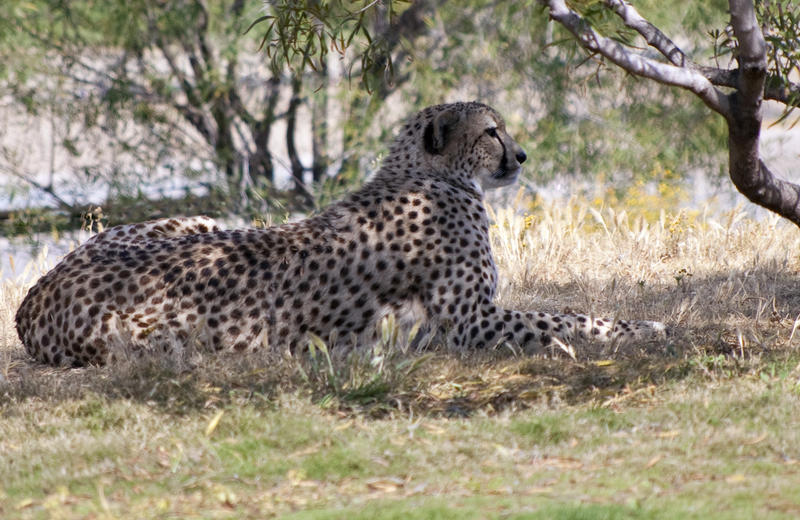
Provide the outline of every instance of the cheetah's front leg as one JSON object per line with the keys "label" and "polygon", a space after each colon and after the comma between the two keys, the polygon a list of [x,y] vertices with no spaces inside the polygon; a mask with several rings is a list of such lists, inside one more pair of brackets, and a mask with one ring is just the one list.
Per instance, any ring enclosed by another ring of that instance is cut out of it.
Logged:
{"label": "cheetah's front leg", "polygon": [[631,321],[603,319],[576,314],[555,314],[540,312],[526,312],[503,309],[487,301],[473,303],[467,311],[452,321],[453,328],[451,342],[457,347],[478,348],[493,346],[505,341],[521,347],[543,347],[551,344],[554,337],[568,344],[578,339],[588,339],[603,342],[657,339],[666,335],[666,328],[662,323],[650,321]]}

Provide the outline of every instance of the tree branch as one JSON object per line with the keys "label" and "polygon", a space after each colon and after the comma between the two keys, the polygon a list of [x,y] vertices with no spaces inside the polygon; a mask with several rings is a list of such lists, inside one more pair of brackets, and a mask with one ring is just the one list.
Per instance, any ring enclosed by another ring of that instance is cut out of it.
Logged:
{"label": "tree branch", "polygon": [[565,27],[574,35],[581,46],[590,51],[603,56],[631,74],[654,80],[660,83],[685,88],[695,93],[711,109],[728,118],[731,110],[729,101],[726,95],[714,87],[712,83],[700,72],[687,68],[663,63],[631,52],[614,40],[599,35],[575,12],[568,8],[563,0],[538,0],[549,8],[550,17]]}
{"label": "tree branch", "polygon": [[171,72],[175,75],[179,82],[182,90],[188,101],[187,105],[181,105],[174,103],[175,108],[211,143],[213,136],[209,122],[203,114],[194,107],[202,107],[202,101],[196,96],[195,88],[189,81],[177,65],[176,61],[160,37],[157,37],[157,46],[170,68]]}
{"label": "tree branch", "polygon": [[[713,85],[734,88],[738,87],[738,79],[739,69],[729,70],[703,66],[699,65],[688,57],[670,38],[641,15],[631,4],[624,0],[604,0],[604,3],[618,15],[626,26],[633,29],[643,37],[649,45],[657,50],[675,66],[691,68],[698,71],[710,81]],[[788,86],[784,86],[777,81],[777,77],[767,76],[764,91],[764,98],[781,102],[789,106],[800,106],[800,84],[788,82]]]}
{"label": "tree branch", "polygon": [[[779,82],[777,77],[768,74],[765,79],[765,83],[763,97],[765,99],[777,101],[788,106],[800,106],[800,84],[791,82],[785,87]],[[714,67],[700,66],[696,69],[713,84],[717,86],[732,88],[738,88],[739,84],[739,69],[722,69]]]}
{"label": "tree branch", "polygon": [[195,28],[195,39],[199,55],[202,57],[203,63],[198,59],[196,50],[187,39],[182,39],[181,42],[185,53],[188,58],[198,84],[202,83],[209,72],[217,69],[214,56],[210,50],[207,39],[209,18],[207,9],[203,1],[199,0],[195,0],[194,4],[198,8],[199,12]]}
{"label": "tree branch", "polygon": [[45,185],[22,173],[10,166],[9,168],[5,169],[8,174],[21,180],[27,183],[50,196],[58,205],[62,209],[73,213],[75,210],[74,206],[62,198],[56,193],[52,184]]}
{"label": "tree branch", "polygon": [[161,53],[168,65],[172,73],[177,79],[186,98],[188,103],[184,105],[176,102],[172,103],[175,109],[211,144],[213,144],[214,138],[210,123],[205,116],[199,109],[203,104],[197,95],[194,87],[177,64],[175,58],[170,51],[155,27],[155,23],[148,12],[148,22],[158,49]]}
{"label": "tree branch", "polygon": [[649,45],[657,50],[669,60],[674,66],[683,67],[697,68],[694,64],[678,46],[668,37],[656,27],[638,13],[638,11],[630,4],[623,0],[605,0],[604,3],[618,15],[623,21],[626,26],[633,29],[641,35]]}

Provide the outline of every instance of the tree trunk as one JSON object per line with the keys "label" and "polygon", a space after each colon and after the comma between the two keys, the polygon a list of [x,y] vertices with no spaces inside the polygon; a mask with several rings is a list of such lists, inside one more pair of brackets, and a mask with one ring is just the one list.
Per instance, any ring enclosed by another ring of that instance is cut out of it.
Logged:
{"label": "tree trunk", "polygon": [[298,200],[304,201],[309,207],[313,207],[313,199],[303,179],[303,174],[305,170],[299,158],[295,143],[295,139],[297,118],[297,110],[301,103],[301,95],[302,82],[298,73],[292,76],[292,94],[286,116],[287,120],[286,137],[287,152],[290,160],[291,174],[293,181],[293,186],[292,191],[296,195]]}
{"label": "tree trunk", "polygon": [[216,132],[214,144],[214,149],[216,158],[228,181],[235,183],[236,179],[237,171],[240,171],[241,161],[236,152],[232,136],[231,119],[225,106],[217,102],[212,109],[212,113],[216,126]]}
{"label": "tree trunk", "polygon": [[775,177],[759,157],[759,138],[763,112],[762,107],[767,71],[767,46],[756,18],[752,0],[730,0],[731,25],[739,44],[737,59],[739,73],[737,79],[736,91],[731,95],[731,113],[726,117],[729,129],[729,171],[731,179],[737,189],[751,201],[790,220],[800,227],[800,186]]}
{"label": "tree trunk", "polygon": [[732,100],[733,114],[728,121],[729,135],[729,175],[737,190],[754,203],[778,214],[800,226],[800,186],[776,177],[759,157],[759,135],[761,123],[760,112],[758,117],[748,117],[749,110],[738,111],[739,96],[734,95]]}
{"label": "tree trunk", "polygon": [[269,141],[272,125],[275,120],[275,113],[280,87],[280,81],[278,77],[274,76],[268,80],[264,103],[264,109],[262,117],[253,123],[251,129],[255,148],[249,157],[250,174],[256,186],[274,186],[274,167],[269,149]]}
{"label": "tree trunk", "polygon": [[313,184],[316,186],[323,180],[326,174],[329,161],[327,148],[328,144],[328,121],[327,117],[328,101],[328,93],[329,79],[327,67],[323,64],[317,76],[320,80],[321,84],[313,101],[312,110],[312,151],[313,155],[312,170],[312,174]]}

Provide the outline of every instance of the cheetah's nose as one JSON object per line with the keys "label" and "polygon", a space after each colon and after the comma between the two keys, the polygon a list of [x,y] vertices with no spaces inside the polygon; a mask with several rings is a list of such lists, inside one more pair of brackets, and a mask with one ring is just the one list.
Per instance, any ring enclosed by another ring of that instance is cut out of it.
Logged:
{"label": "cheetah's nose", "polygon": [[516,159],[520,164],[526,162],[524,161],[528,158],[525,152],[521,150],[516,153]]}

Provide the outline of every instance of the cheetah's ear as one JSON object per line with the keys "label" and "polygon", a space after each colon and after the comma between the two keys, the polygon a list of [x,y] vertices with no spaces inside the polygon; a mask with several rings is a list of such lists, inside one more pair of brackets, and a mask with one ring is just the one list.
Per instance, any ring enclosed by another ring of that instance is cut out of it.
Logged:
{"label": "cheetah's ear", "polygon": [[423,139],[423,144],[426,151],[431,154],[440,154],[444,149],[448,141],[448,135],[454,128],[461,116],[455,110],[447,109],[435,115],[425,128]]}

